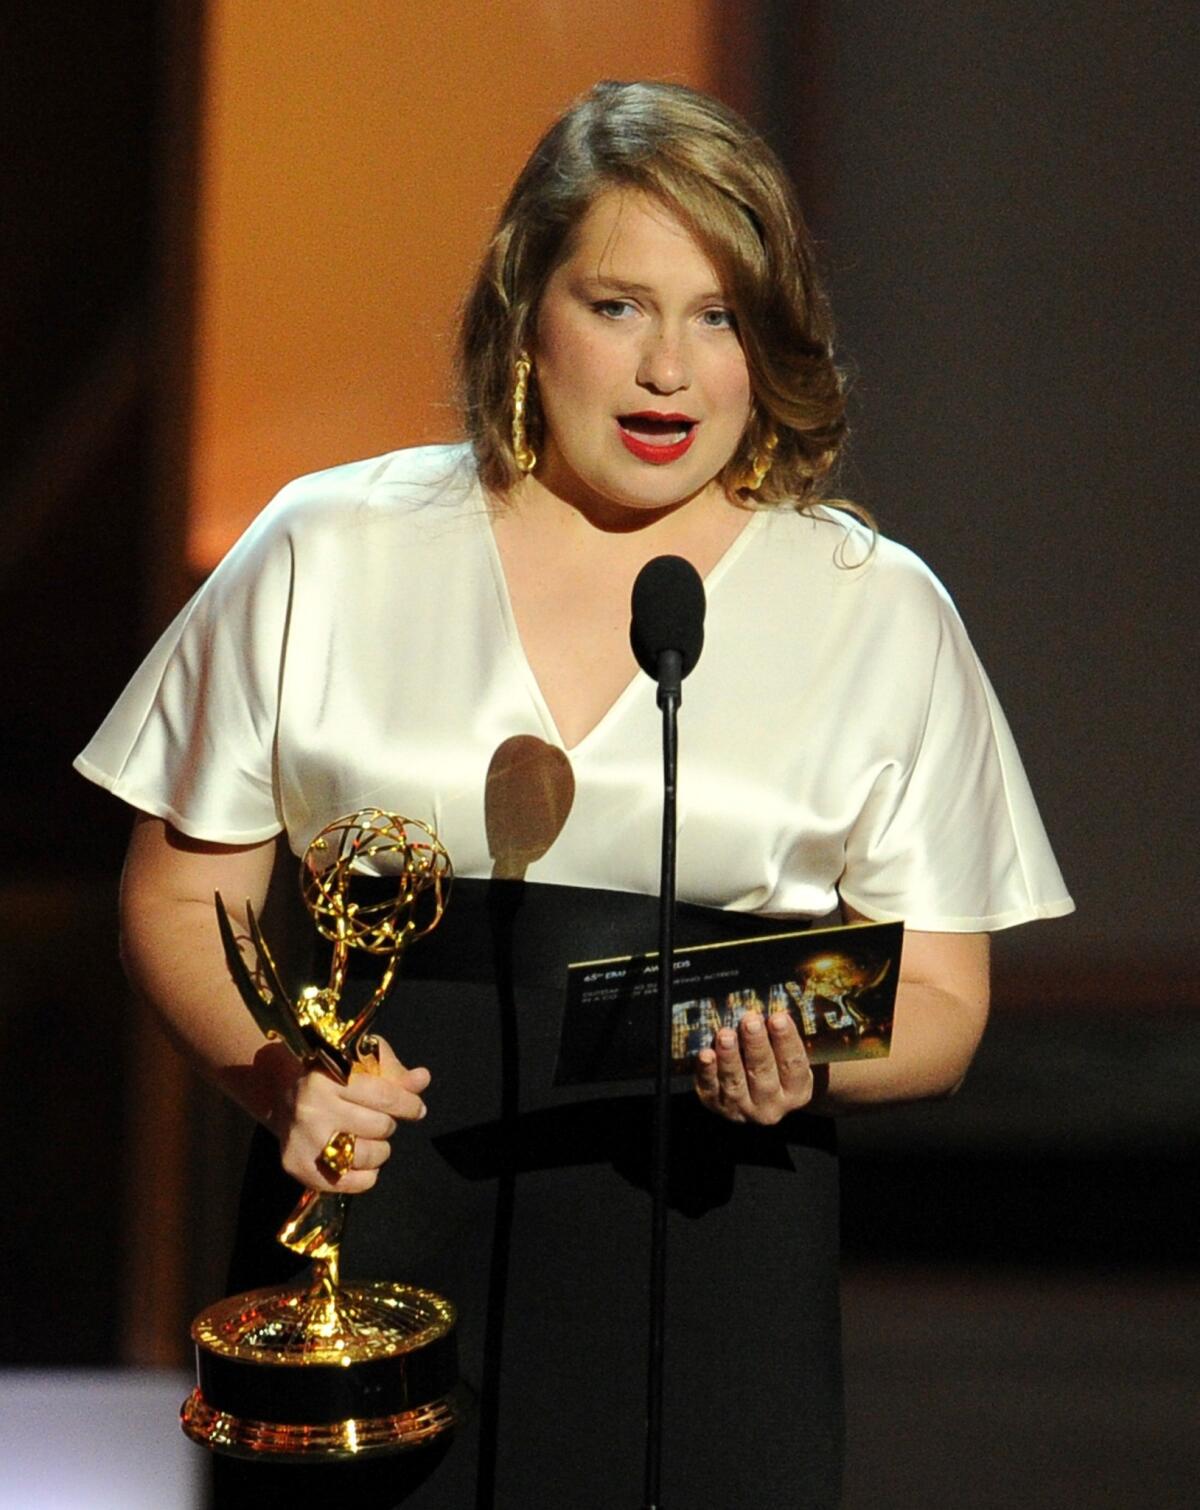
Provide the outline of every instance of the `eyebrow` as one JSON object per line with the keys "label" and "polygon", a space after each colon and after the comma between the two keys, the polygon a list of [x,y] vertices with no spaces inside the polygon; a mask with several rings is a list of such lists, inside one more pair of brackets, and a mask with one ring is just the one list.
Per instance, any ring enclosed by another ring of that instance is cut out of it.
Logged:
{"label": "eyebrow", "polygon": [[603,289],[629,293],[648,294],[654,292],[649,286],[634,282],[608,276],[602,276],[584,275],[580,281],[590,289],[596,290]]}
{"label": "eyebrow", "polygon": [[[649,286],[605,275],[584,275],[581,279],[582,285],[591,291],[611,291],[623,293],[655,296],[656,290]],[[718,288],[714,288],[699,295],[699,302],[710,299],[725,300],[725,294]]]}

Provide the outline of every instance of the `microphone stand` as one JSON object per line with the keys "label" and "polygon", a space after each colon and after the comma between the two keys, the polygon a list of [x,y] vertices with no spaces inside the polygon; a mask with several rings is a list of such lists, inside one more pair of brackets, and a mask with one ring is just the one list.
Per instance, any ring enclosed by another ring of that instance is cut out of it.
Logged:
{"label": "microphone stand", "polygon": [[662,711],[664,781],[658,941],[658,1049],[652,1122],[650,1306],[646,1405],[647,1421],[643,1510],[661,1510],[661,1477],[665,1309],[672,1014],[671,999],[676,867],[677,712],[681,700],[682,656],[678,650],[661,651],[658,660],[658,704]]}

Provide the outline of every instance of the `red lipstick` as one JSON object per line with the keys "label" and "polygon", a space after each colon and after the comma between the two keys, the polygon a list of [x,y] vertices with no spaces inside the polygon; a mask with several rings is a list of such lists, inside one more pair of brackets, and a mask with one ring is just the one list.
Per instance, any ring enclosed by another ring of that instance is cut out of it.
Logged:
{"label": "red lipstick", "polygon": [[621,441],[630,452],[640,459],[654,465],[663,465],[679,459],[690,449],[696,435],[697,421],[683,414],[645,411],[618,417],[618,427]]}

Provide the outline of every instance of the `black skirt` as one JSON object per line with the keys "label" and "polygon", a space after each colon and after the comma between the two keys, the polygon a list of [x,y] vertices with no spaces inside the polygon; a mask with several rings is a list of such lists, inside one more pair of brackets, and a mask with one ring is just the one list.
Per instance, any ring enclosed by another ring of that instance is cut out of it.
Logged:
{"label": "black skirt", "polygon": [[[648,1084],[554,1087],[567,963],[649,950],[655,946],[657,905],[653,898],[514,882],[457,881],[442,926],[407,952],[398,983],[374,1025],[407,1064],[429,1066],[428,1115],[420,1124],[399,1127],[376,1189],[353,1202],[341,1260],[345,1279],[395,1279],[437,1290],[459,1306],[459,1367],[479,1398],[471,1421],[434,1445],[372,1462],[311,1467],[218,1462],[216,1505],[288,1503],[322,1493],[326,1503],[419,1510],[522,1510],[551,1505],[580,1510],[617,1510],[642,1504],[650,1215],[649,1175],[651,1096]],[[843,1431],[837,1268],[838,1202],[835,1129],[829,1120],[795,1113],[773,1129],[733,1124],[704,1110],[689,1089],[672,1095],[662,1503],[672,1510],[830,1510],[839,1503]],[[273,1241],[300,1189],[281,1173],[275,1141],[260,1129],[251,1148],[230,1281],[233,1292],[294,1277],[298,1261]],[[763,920],[684,905],[675,928],[680,946],[770,930]],[[357,969],[365,990],[379,963]]]}

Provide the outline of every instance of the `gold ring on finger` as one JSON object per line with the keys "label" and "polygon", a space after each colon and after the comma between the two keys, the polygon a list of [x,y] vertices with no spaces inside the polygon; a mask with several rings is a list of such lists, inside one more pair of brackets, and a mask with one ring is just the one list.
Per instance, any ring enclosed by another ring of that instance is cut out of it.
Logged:
{"label": "gold ring on finger", "polygon": [[333,1135],[324,1147],[316,1162],[320,1170],[334,1183],[352,1168],[355,1155],[356,1139],[354,1134],[344,1131],[339,1131]]}

